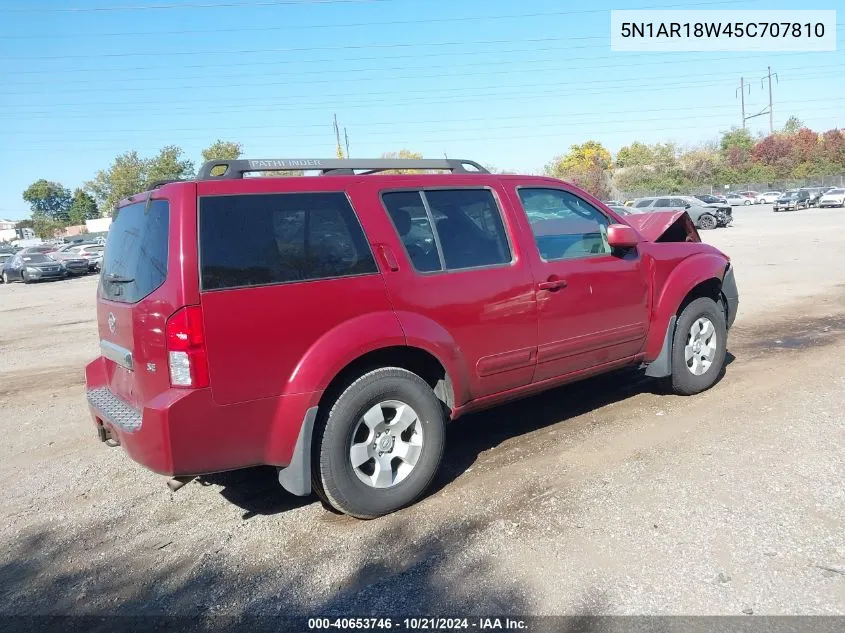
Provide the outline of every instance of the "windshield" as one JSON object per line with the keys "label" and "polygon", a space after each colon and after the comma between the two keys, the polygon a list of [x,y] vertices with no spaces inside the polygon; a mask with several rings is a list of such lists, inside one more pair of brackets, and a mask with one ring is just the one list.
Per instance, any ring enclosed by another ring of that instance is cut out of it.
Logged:
{"label": "windshield", "polygon": [[167,272],[168,239],[169,233],[169,203],[165,200],[152,200],[149,205],[143,202],[119,208],[113,217],[104,253],[100,291],[104,298],[127,303],[134,303],[147,296],[164,282]]}
{"label": "windshield", "polygon": [[833,189],[828,191],[825,195],[841,195],[845,194],[845,189]]}
{"label": "windshield", "polygon": [[21,259],[25,263],[42,263],[53,262],[54,260],[42,254],[34,253],[31,254],[23,255]]}

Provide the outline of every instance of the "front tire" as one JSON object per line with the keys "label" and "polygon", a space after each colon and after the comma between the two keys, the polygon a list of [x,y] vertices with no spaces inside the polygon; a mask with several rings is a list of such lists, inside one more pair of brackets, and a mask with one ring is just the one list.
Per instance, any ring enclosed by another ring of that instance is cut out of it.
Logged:
{"label": "front tire", "polygon": [[690,302],[681,313],[677,321],[672,349],[672,363],[671,386],[674,393],[681,395],[692,395],[710,388],[717,380],[724,366],[726,351],[727,331],[724,310],[710,298],[703,297]]}
{"label": "front tire", "polygon": [[2,283],[5,284],[9,284],[10,282],[8,275],[4,270],[2,273]]}
{"label": "front tire", "polygon": [[24,284],[28,284],[32,282],[25,270],[22,273],[22,281]]}
{"label": "front tire", "polygon": [[698,228],[704,230],[711,230],[717,228],[718,223],[717,219],[713,216],[709,214],[703,214],[699,219],[697,225]]}
{"label": "front tire", "polygon": [[388,367],[372,371],[357,379],[337,398],[323,424],[318,427],[315,439],[318,458],[314,460],[313,477],[317,493],[338,511],[358,518],[369,519],[391,513],[416,501],[431,484],[439,468],[444,450],[446,418],[443,407],[428,384],[414,373],[400,368]]}

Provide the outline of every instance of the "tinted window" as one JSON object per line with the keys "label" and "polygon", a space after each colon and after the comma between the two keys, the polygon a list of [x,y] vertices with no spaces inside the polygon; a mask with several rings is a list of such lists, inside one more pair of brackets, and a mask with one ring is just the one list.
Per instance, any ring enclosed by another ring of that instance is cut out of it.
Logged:
{"label": "tinted window", "polygon": [[656,200],[654,206],[658,208],[666,208],[672,206],[670,199],[666,198],[661,198]]}
{"label": "tinted window", "polygon": [[133,303],[147,296],[165,281],[167,273],[168,239],[169,235],[169,203],[165,200],[154,200],[149,203],[142,202],[123,207],[115,211],[110,228],[102,265],[101,292],[104,297],[117,301]]}
{"label": "tinted window", "polygon": [[33,253],[22,256],[22,261],[26,263],[38,263],[55,262],[52,258],[47,257],[46,255]]}
{"label": "tinted window", "polygon": [[607,240],[608,219],[593,206],[573,194],[561,190],[520,188],[518,192],[531,226],[540,255],[547,261],[578,258],[611,253]]}
{"label": "tinted window", "polygon": [[420,192],[388,192],[381,197],[408,256],[412,264],[417,271],[426,272],[441,270],[442,268],[432,228],[421,197]]}
{"label": "tinted window", "polygon": [[653,201],[651,200],[642,200],[637,202],[634,206],[637,208],[642,208],[647,207],[651,205]]}
{"label": "tinted window", "polygon": [[476,190],[448,190],[426,191],[422,194],[427,200],[445,261],[445,268],[451,270],[508,263],[512,260],[502,219],[492,193],[484,188]]}
{"label": "tinted window", "polygon": [[200,247],[202,287],[206,290],[291,282],[373,273],[378,271],[367,241],[351,206],[343,193],[302,193],[290,194],[243,195],[206,197],[200,201]]}
{"label": "tinted window", "polygon": [[678,198],[675,198],[671,199],[671,206],[674,207],[684,208],[688,203],[682,199]]}
{"label": "tinted window", "polygon": [[418,271],[453,270],[508,263],[512,260],[502,219],[492,193],[485,189],[464,189],[415,192],[391,192],[383,194],[383,201],[411,261]]}

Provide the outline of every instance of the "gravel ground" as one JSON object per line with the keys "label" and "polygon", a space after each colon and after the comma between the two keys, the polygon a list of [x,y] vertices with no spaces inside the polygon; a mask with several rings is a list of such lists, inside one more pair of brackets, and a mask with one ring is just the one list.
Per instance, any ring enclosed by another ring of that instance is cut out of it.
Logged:
{"label": "gravel ground", "polygon": [[703,236],[732,256],[741,293],[741,311],[729,343],[729,365],[723,379],[710,391],[688,399],[656,393],[653,383],[623,372],[587,381],[459,421],[449,429],[446,466],[432,493],[414,507],[368,523],[330,513],[314,500],[291,497],[274,482],[274,469],[262,468],[205,477],[172,494],[162,478],[135,464],[120,450],[97,443],[84,403],[83,365],[97,353],[93,277],[45,284],[0,286],[0,434],[0,475],[7,485],[1,501],[0,614],[382,614],[845,614],[845,370],[841,359],[845,349],[845,211],[838,209],[772,214],[768,206],[735,209],[736,225]]}

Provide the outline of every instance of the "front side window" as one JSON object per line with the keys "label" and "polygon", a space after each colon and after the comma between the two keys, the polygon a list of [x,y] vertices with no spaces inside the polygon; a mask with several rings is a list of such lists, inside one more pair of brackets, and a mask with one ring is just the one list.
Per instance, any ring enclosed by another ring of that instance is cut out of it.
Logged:
{"label": "front side window", "polygon": [[607,229],[610,221],[599,210],[582,199],[567,191],[552,189],[519,188],[518,193],[532,230],[539,253],[545,261],[580,258],[612,253],[607,240]]}
{"label": "front side window", "polygon": [[355,213],[345,195],[341,192],[212,196],[200,200],[200,249],[202,289],[209,290],[284,283],[376,273],[377,268],[368,243]]}
{"label": "front side window", "polygon": [[511,254],[502,218],[492,193],[486,189],[456,189],[401,192],[387,192],[382,195],[383,202],[412,264],[417,271],[428,272],[443,270],[456,270],[510,263]]}
{"label": "front side window", "polygon": [[671,201],[670,199],[666,198],[661,198],[656,201],[654,206],[657,208],[667,208],[672,206]]}
{"label": "front side window", "polygon": [[635,205],[636,208],[643,208],[647,207],[651,205],[653,201],[651,200],[640,200],[642,201],[638,201]]}

